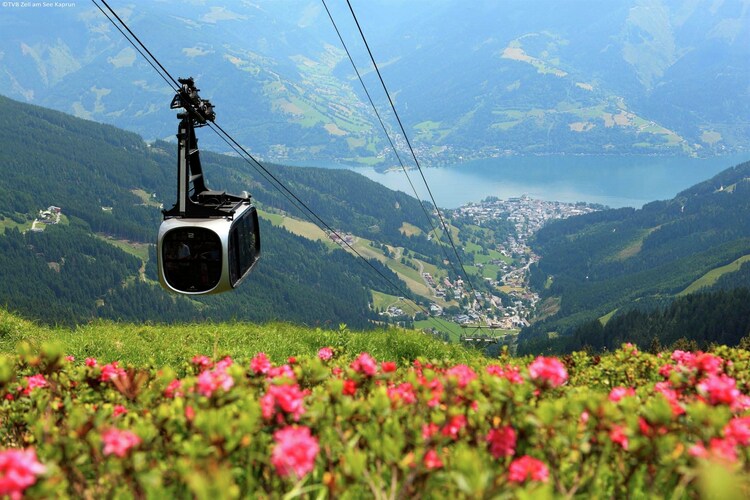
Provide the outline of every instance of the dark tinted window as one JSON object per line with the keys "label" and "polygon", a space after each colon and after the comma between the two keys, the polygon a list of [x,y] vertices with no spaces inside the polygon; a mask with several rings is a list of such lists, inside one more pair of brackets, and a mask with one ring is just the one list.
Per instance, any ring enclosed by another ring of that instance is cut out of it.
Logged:
{"label": "dark tinted window", "polygon": [[259,241],[257,235],[257,213],[253,207],[245,212],[242,216],[234,221],[231,228],[229,238],[229,264],[230,280],[233,287],[250,270],[259,257]]}
{"label": "dark tinted window", "polygon": [[176,290],[184,292],[204,292],[213,289],[219,282],[221,278],[222,262],[222,248],[219,236],[211,230],[197,227],[172,229],[164,237],[162,246],[164,275],[168,284]]}

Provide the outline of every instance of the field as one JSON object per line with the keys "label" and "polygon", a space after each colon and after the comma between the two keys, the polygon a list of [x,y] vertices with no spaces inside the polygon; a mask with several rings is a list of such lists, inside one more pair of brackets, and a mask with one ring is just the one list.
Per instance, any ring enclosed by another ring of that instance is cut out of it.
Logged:
{"label": "field", "polygon": [[110,244],[117,247],[126,252],[137,257],[144,262],[148,261],[148,252],[149,244],[115,239],[105,235],[97,234],[96,236]]}
{"label": "field", "polygon": [[294,498],[625,498],[645,496],[661,498],[746,498],[750,492],[748,465],[750,461],[750,351],[720,347],[711,353],[643,353],[631,344],[602,357],[576,353],[563,359],[539,357],[515,359],[502,352],[499,359],[487,359],[470,350],[399,330],[365,333],[313,330],[282,324],[257,325],[227,324],[162,327],[100,323],[73,330],[41,328],[3,312],[0,320],[0,426],[0,494],[13,497]]}
{"label": "field", "polygon": [[464,329],[459,325],[444,319],[437,320],[432,318],[426,320],[416,321],[415,326],[416,329],[426,329],[435,328],[441,331],[446,331],[448,334],[451,342],[458,342],[461,335],[465,334]]}
{"label": "field", "polygon": [[686,295],[697,291],[705,287],[710,287],[717,282],[720,277],[725,274],[738,271],[743,263],[750,261],[750,255],[746,255],[726,265],[716,268],[710,271],[691,284],[684,290],[677,295],[681,296]]}

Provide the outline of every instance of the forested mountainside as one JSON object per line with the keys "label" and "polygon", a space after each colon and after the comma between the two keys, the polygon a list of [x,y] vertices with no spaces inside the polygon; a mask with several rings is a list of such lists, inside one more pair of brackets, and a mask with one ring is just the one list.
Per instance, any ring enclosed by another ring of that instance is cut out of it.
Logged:
{"label": "forested mountainside", "polygon": [[[0,96],[0,105],[4,111],[0,119],[1,144],[0,186],[10,194],[0,201],[0,213],[11,216],[15,213],[33,213],[40,208],[65,202],[66,213],[86,221],[94,230],[138,241],[152,241],[154,237],[151,228],[160,221],[160,212],[153,208],[161,203],[168,209],[176,201],[176,144],[159,141],[149,145],[135,134],[36,106],[27,105]],[[405,220],[427,229],[423,210],[415,199],[403,193],[390,190],[373,181],[348,170],[288,167],[268,164],[267,168],[291,189],[334,228],[366,235],[377,235],[387,243],[397,243],[403,236],[398,229]],[[283,209],[301,216],[288,200],[249,164],[241,159],[201,151],[204,170],[211,188],[237,192],[249,189],[260,206]],[[209,129],[199,130],[199,142],[212,133]]]}
{"label": "forested mountainside", "polygon": [[[706,290],[663,301],[661,306],[652,301],[645,303],[636,302],[630,307],[624,307],[605,322],[599,319],[594,319],[573,327],[569,333],[550,339],[539,336],[528,339],[519,347],[518,353],[523,354],[539,352],[571,353],[575,351],[587,350],[594,352],[614,351],[625,343],[631,343],[656,353],[667,347],[685,350],[706,350],[715,345],[737,346],[750,333],[750,290],[746,281],[740,285],[729,289]],[[743,274],[747,277],[747,269]]]}
{"label": "forested mountainside", "polygon": [[[376,274],[346,253],[262,222],[263,259],[249,281],[233,294],[190,300],[169,295],[149,280],[143,281],[139,269],[148,252],[146,243],[154,242],[161,217],[159,204],[169,207],[175,201],[176,145],[163,142],[147,145],[135,134],[0,97],[0,189],[5,194],[0,201],[0,226],[6,230],[0,238],[0,281],[4,282],[0,302],[30,317],[53,323],[75,323],[98,317],[129,320],[180,321],[237,319],[258,321],[280,319],[310,324],[369,326],[371,289],[400,294]],[[380,241],[393,244],[407,238],[398,230],[406,219],[418,226],[425,216],[417,201],[349,171],[270,166],[266,167],[336,229],[374,236]],[[204,170],[211,186],[234,192],[249,189],[259,205],[267,210],[294,210],[287,201],[242,160],[215,154],[203,154]],[[45,224],[38,212],[61,207],[60,224]],[[111,246],[104,237],[130,241],[124,247],[141,259]],[[394,283],[400,283],[396,275],[377,261],[370,262]],[[41,219],[33,226],[43,232],[28,231],[35,216]],[[155,271],[143,268],[146,277],[155,278]]]}
{"label": "forested mountainside", "polygon": [[[742,278],[748,271],[743,265],[750,254],[750,162],[738,165],[680,193],[671,200],[650,203],[639,209],[607,210],[549,224],[538,232],[531,243],[542,259],[531,270],[532,281],[542,292],[549,315],[523,332],[520,338],[521,344],[533,342],[539,348],[553,344],[560,346],[566,343],[562,338],[573,334],[581,323],[601,319],[600,324],[607,323],[597,346],[604,346],[616,339],[625,339],[650,334],[634,332],[630,337],[620,328],[615,334],[618,316],[637,308],[641,313],[660,307],[659,313],[668,317],[681,316],[680,322],[698,317],[674,313],[685,310],[684,301],[669,305],[675,297],[710,287],[731,291],[718,295],[733,303],[731,288],[749,286]],[[701,298],[686,299],[696,311],[707,306],[695,306],[697,300],[716,301],[718,296],[703,294]],[[695,336],[702,341],[724,341],[721,334],[706,336],[696,332]],[[699,324],[715,322],[715,315],[704,315],[702,322],[692,324],[700,331]],[[743,309],[734,308],[735,314],[742,316]],[[547,342],[551,332],[554,340]]]}

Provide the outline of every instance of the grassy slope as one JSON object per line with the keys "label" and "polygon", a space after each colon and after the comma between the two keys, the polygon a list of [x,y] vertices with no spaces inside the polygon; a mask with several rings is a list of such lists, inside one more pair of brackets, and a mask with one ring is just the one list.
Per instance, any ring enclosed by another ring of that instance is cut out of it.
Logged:
{"label": "grassy slope", "polygon": [[401,361],[410,361],[418,357],[450,360],[454,363],[464,362],[479,356],[455,344],[445,344],[424,334],[413,331],[394,329],[366,332],[353,332],[343,328],[339,331],[328,331],[281,323],[260,325],[244,323],[192,324],[172,326],[157,325],[153,326],[105,322],[98,322],[72,329],[41,327],[0,309],[0,353],[14,353],[20,342],[27,341],[36,351],[47,342],[60,344],[64,352],[77,358],[95,357],[102,362],[119,361],[126,364],[178,367],[196,355],[203,354],[215,357],[227,355],[240,359],[246,359],[262,351],[277,363],[286,361],[289,356],[314,356],[320,347],[329,346],[354,357],[361,352],[368,352],[378,359]]}
{"label": "grassy slope", "polygon": [[750,255],[745,255],[727,265],[718,267],[708,272],[692,283],[677,295],[681,296],[696,292],[705,287],[710,287],[715,284],[722,275],[738,271],[742,264],[750,260]]}
{"label": "grassy slope", "polygon": [[[383,263],[396,273],[405,283],[410,290],[419,295],[435,300],[430,291],[423,281],[420,272],[400,263],[400,259],[393,259],[386,257],[381,249],[370,246],[371,240],[357,236],[352,246],[363,258],[375,259]],[[333,242],[314,224],[296,219],[292,217],[260,211],[260,215],[275,225],[284,227],[293,233],[309,239],[322,241],[331,248],[339,248],[337,244]],[[436,266],[422,262],[425,271],[439,278],[444,273],[440,273]],[[438,300],[443,305],[444,301]],[[412,263],[416,259],[410,259]],[[396,249],[391,247],[392,251]],[[349,251],[345,246],[345,250]]]}

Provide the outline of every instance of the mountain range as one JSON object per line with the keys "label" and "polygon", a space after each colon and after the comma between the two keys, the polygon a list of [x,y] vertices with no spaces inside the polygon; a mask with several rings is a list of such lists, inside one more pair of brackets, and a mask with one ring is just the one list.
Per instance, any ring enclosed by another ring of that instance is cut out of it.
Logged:
{"label": "mountain range", "polygon": [[[746,150],[750,133],[750,3],[746,0],[630,0],[561,2],[554,0],[403,2],[392,0],[351,2],[407,132],[424,165],[454,164],[463,160],[507,154],[630,154],[709,155]],[[309,164],[334,161],[388,167],[397,163],[321,3],[310,0],[239,2],[231,5],[213,0],[182,2],[170,1],[132,4],[109,2],[173,76],[192,76],[217,107],[218,121],[263,160]],[[0,94],[134,131],[151,141],[173,137],[173,115],[167,108],[173,92],[92,3],[78,2],[68,7],[20,8],[10,1],[0,15]],[[329,9],[399,150],[405,145],[346,4],[328,1]],[[204,145],[220,152],[228,148],[212,137]]]}

